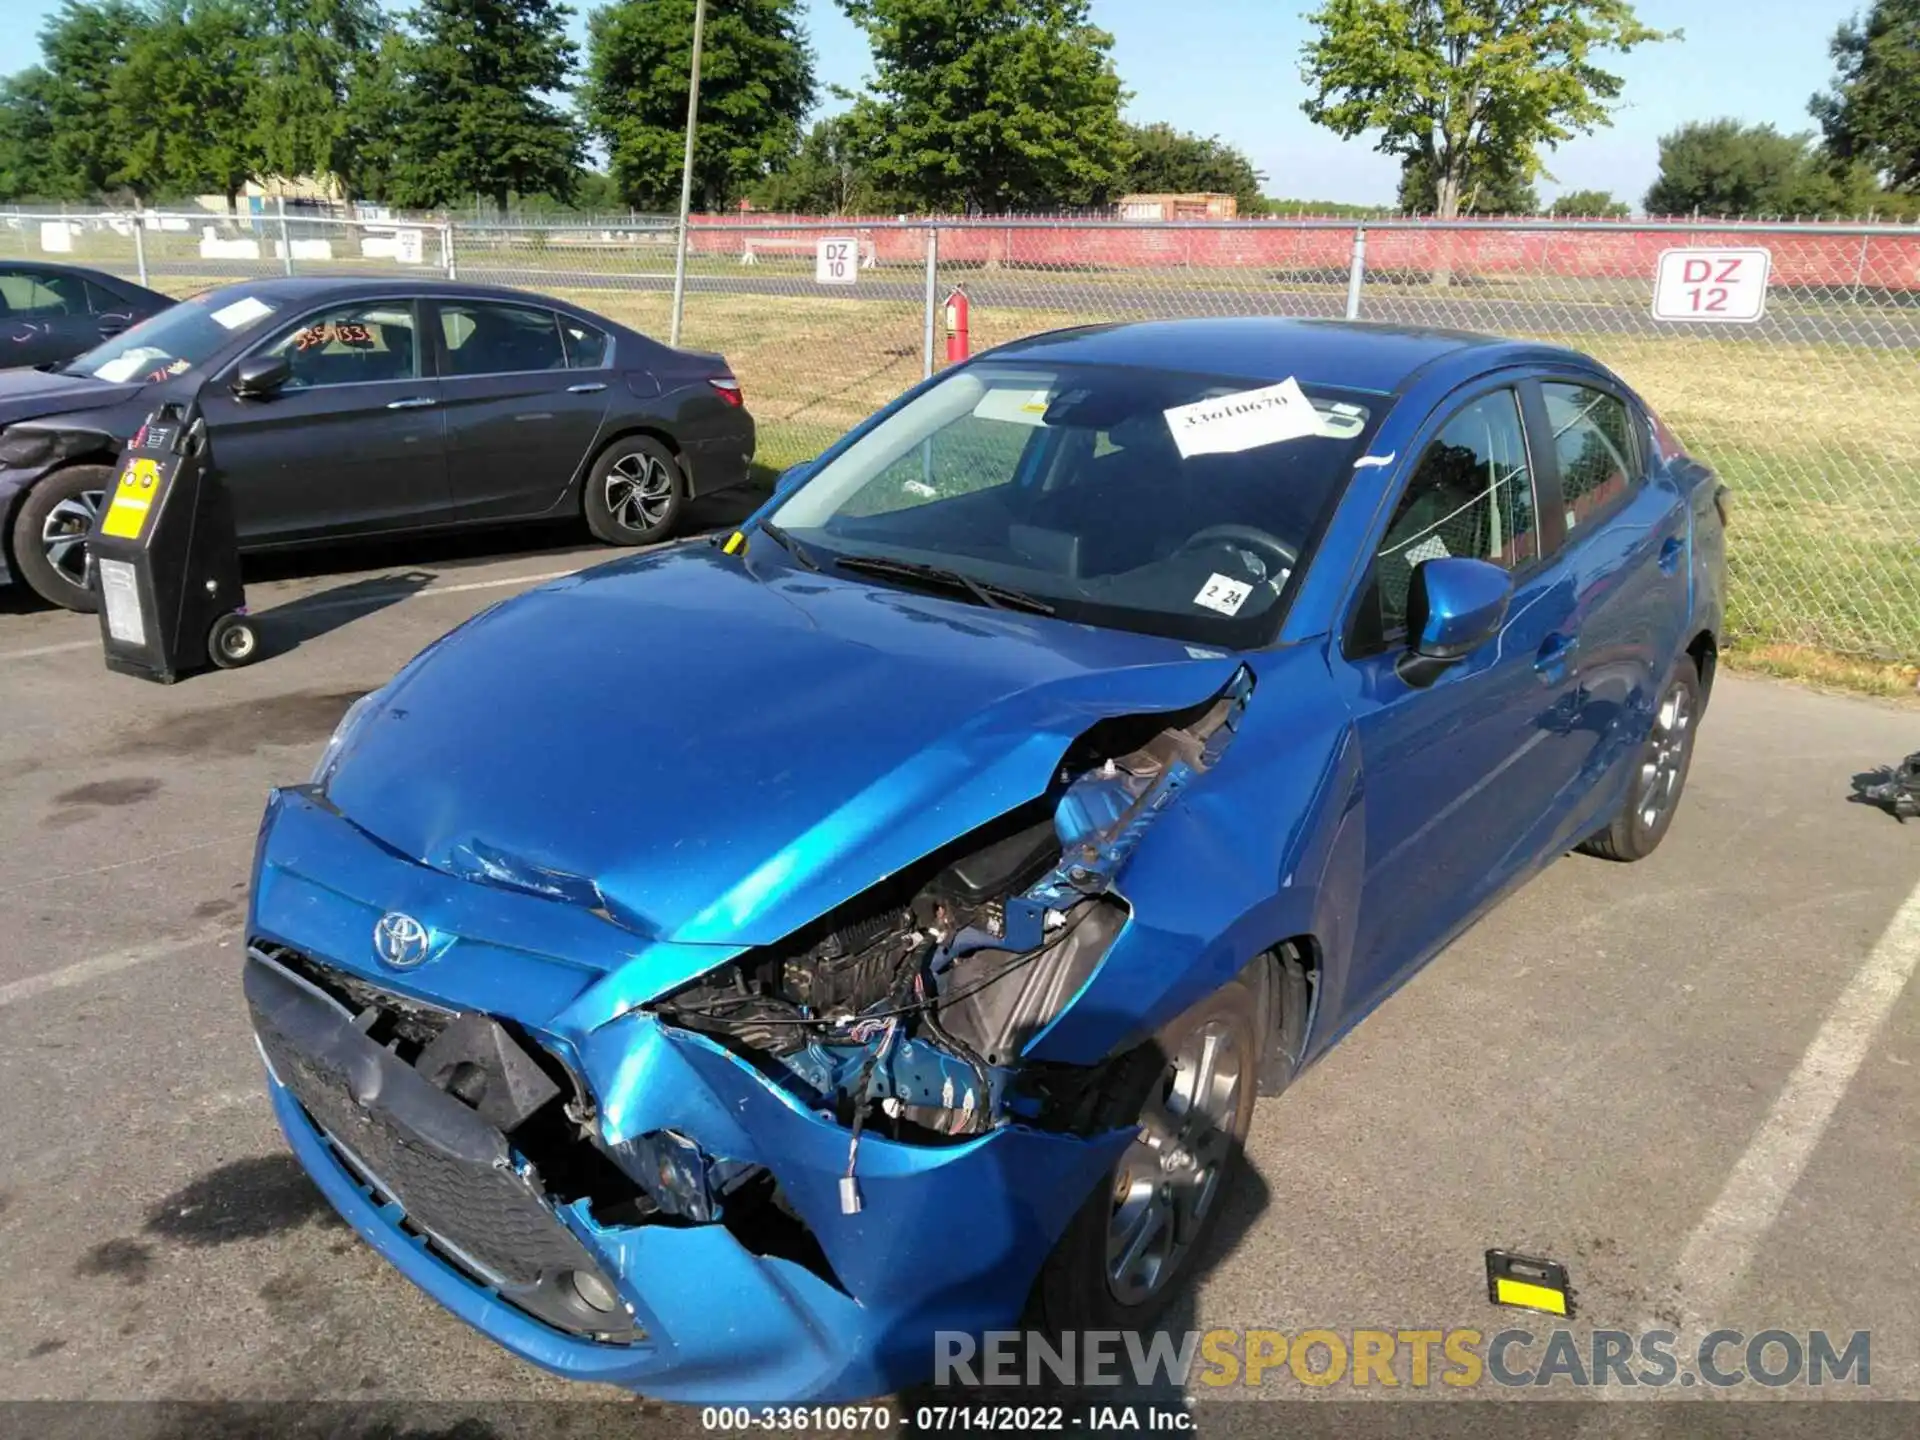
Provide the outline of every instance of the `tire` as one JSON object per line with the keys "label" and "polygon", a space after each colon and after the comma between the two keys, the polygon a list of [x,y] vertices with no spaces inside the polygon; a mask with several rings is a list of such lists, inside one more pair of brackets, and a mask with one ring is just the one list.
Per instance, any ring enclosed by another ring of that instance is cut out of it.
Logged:
{"label": "tire", "polygon": [[1633,862],[1649,856],[1661,843],[1678,808],[1689,771],[1695,735],[1704,704],[1704,693],[1693,657],[1681,655],[1663,686],[1651,732],[1640,753],[1623,808],[1608,825],[1577,847],[1583,853],[1618,862]]}
{"label": "tire", "polygon": [[78,465],[54,472],[31,488],[13,521],[11,557],[15,571],[41,598],[68,610],[90,613],[98,608],[98,596],[90,586],[92,562],[85,539],[116,477],[113,468],[102,465]]}
{"label": "tire", "polygon": [[[1254,1020],[1261,1008],[1254,987],[1242,976],[1161,1029],[1154,1041],[1117,1066],[1100,1104],[1099,1120],[1112,1125],[1140,1124],[1142,1133],[1075,1217],[1044,1266],[1033,1292],[1032,1317],[1046,1332],[1149,1329],[1177,1293],[1217,1219],[1223,1197],[1238,1178],[1258,1086],[1260,1051]],[[1213,1049],[1211,1098],[1199,1112],[1192,1105],[1209,1044]],[[1212,1116],[1210,1123],[1182,1125],[1182,1117]]]}
{"label": "tire", "polygon": [[210,628],[207,642],[209,659],[219,669],[235,669],[251,663],[259,656],[258,635],[249,618],[237,613],[230,613],[220,617]]}
{"label": "tire", "polygon": [[634,546],[655,543],[668,538],[676,525],[686,497],[686,480],[674,454],[662,443],[648,436],[634,436],[615,441],[596,459],[586,483],[583,508],[588,527],[596,538],[609,545]]}

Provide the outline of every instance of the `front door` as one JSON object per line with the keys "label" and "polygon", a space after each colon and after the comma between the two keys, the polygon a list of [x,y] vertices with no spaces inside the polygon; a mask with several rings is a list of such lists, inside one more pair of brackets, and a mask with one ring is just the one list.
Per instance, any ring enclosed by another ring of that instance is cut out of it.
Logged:
{"label": "front door", "polygon": [[445,402],[450,486],[462,519],[502,519],[546,513],[560,500],[593,446],[610,398],[606,335],[544,307],[475,300],[444,300],[435,303],[442,392]]}
{"label": "front door", "polygon": [[214,460],[231,489],[241,541],[250,544],[376,533],[447,522],[450,511],[442,417],[437,382],[424,372],[417,306],[409,299],[350,303],[306,316],[252,353],[286,355],[292,372],[290,381],[272,397],[235,398],[222,378],[206,386],[201,396]]}
{"label": "front door", "polygon": [[[1573,780],[1579,757],[1568,723],[1577,690],[1573,587],[1555,557],[1543,554],[1533,465],[1516,389],[1502,387],[1459,403],[1420,455],[1372,562],[1348,633],[1332,657],[1333,674],[1353,716],[1360,744],[1364,783],[1365,878],[1346,1005],[1363,1008],[1451,938],[1507,881],[1531,862],[1540,817]],[[1408,596],[1419,564],[1445,555],[1488,560],[1512,571],[1515,591],[1499,634],[1425,684],[1403,678]]]}

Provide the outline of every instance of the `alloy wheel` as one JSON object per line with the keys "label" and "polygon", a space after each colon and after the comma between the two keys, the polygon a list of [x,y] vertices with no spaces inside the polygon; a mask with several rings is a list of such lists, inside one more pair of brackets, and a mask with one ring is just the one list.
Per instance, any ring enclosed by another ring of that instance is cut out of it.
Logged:
{"label": "alloy wheel", "polygon": [[616,524],[635,530],[650,530],[660,525],[667,518],[673,495],[673,480],[666,467],[657,457],[641,452],[622,457],[613,464],[605,480],[607,510]]}
{"label": "alloy wheel", "polygon": [[86,490],[57,502],[48,513],[42,527],[42,541],[49,564],[63,578],[78,587],[87,588],[91,581],[92,557],[88,541],[104,499],[103,490]]}
{"label": "alloy wheel", "polygon": [[1694,716],[1691,691],[1685,684],[1676,681],[1669,688],[1660,705],[1641,765],[1635,809],[1637,821],[1649,828],[1654,827],[1675,802],[1684,770]]}
{"label": "alloy wheel", "polygon": [[1164,1071],[1142,1113],[1137,1137],[1116,1165],[1107,1240],[1107,1277],[1110,1294],[1123,1305],[1138,1306],[1161,1292],[1184,1262],[1219,1192],[1232,1152],[1234,1127],[1247,1065],[1232,1024],[1216,1019],[1190,1033]]}

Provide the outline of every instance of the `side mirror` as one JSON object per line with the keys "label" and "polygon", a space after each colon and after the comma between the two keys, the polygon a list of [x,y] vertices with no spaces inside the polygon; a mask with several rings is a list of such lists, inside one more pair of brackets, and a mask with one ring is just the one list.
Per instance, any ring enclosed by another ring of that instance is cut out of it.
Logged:
{"label": "side mirror", "polygon": [[1414,684],[1427,684],[1443,670],[1495,636],[1503,625],[1512,593],[1512,578],[1505,569],[1482,560],[1449,557],[1425,560],[1414,570],[1407,600],[1409,650],[1400,667],[1403,678]]}
{"label": "side mirror", "polygon": [[244,398],[262,398],[273,395],[291,379],[291,365],[284,355],[254,355],[243,359],[235,369],[230,387],[235,395]]}
{"label": "side mirror", "polygon": [[776,477],[774,488],[775,493],[783,493],[791,489],[806,479],[811,472],[816,460],[808,459],[790,466]]}

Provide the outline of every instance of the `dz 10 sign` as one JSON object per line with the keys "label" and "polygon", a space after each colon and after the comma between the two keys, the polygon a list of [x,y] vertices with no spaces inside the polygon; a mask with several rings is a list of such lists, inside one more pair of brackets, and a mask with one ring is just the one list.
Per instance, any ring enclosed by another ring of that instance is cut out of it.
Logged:
{"label": "dz 10 sign", "polygon": [[817,241],[815,281],[820,284],[851,285],[857,283],[859,255],[857,240],[850,238],[824,238]]}
{"label": "dz 10 sign", "polygon": [[1653,306],[1653,318],[1665,321],[1721,323],[1750,323],[1761,319],[1765,310],[1771,258],[1770,252],[1762,247],[1719,250],[1670,249],[1659,257]]}

